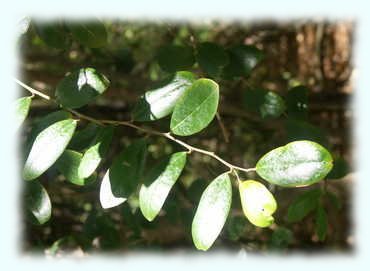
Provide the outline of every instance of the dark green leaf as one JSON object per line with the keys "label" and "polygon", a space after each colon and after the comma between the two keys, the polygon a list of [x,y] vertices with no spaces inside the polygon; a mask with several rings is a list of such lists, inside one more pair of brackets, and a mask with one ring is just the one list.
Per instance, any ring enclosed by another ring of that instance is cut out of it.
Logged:
{"label": "dark green leaf", "polygon": [[114,127],[110,126],[111,127],[101,127],[94,140],[90,147],[84,153],[78,168],[78,176],[81,178],[86,178],[90,176],[96,169],[107,152],[113,136]]}
{"label": "dark green leaf", "polygon": [[50,199],[48,194],[44,187],[37,181],[31,182],[26,183],[25,192],[25,205],[27,209],[32,215],[32,220],[41,225],[45,223],[50,219],[52,207]]}
{"label": "dark green leaf", "polygon": [[37,136],[33,144],[30,152],[24,166],[23,173],[23,178],[26,180],[31,180],[36,178],[46,171],[49,167],[53,165],[63,152],[71,139],[77,124],[77,120],[68,119],[66,120],[58,121],[45,129]]}
{"label": "dark green leaf", "polygon": [[329,173],[332,168],[332,158],[330,153],[322,146],[312,141],[295,141],[266,153],[257,163],[256,168],[257,174],[269,182],[278,185],[288,187],[295,187],[311,185],[323,179]]}
{"label": "dark green leaf", "polygon": [[339,157],[335,159],[334,160],[333,164],[333,168],[330,172],[327,177],[329,179],[340,179],[346,176],[349,172],[349,166],[347,162],[343,158]]}
{"label": "dark green leaf", "polygon": [[336,209],[339,210],[341,209],[343,204],[342,202],[336,194],[332,192],[328,191],[327,190],[326,195],[329,199],[331,203],[332,204],[333,204]]}
{"label": "dark green leaf", "polygon": [[206,180],[202,179],[197,179],[193,181],[190,186],[187,190],[186,194],[188,199],[190,199],[193,203],[198,202],[202,194],[202,193],[207,186],[207,184]]}
{"label": "dark green leaf", "polygon": [[92,48],[97,48],[105,46],[107,43],[107,34],[106,29],[103,23],[96,19],[97,20],[93,20],[85,22],[76,22],[68,23],[67,26],[71,32],[73,38],[83,45]]}
{"label": "dark green leaf", "polygon": [[65,77],[58,85],[55,93],[57,100],[62,106],[70,108],[77,108],[85,105],[95,99],[99,95],[103,94],[109,86],[109,82],[107,78],[103,75],[99,73],[93,68],[82,68]]}
{"label": "dark green leaf", "polygon": [[320,189],[314,189],[306,192],[298,196],[290,206],[289,206],[287,218],[289,222],[297,222],[301,220],[317,207],[319,200],[320,197],[322,193]]}
{"label": "dark green leaf", "polygon": [[322,145],[327,147],[328,145],[328,140],[326,134],[320,128],[313,125],[304,121],[296,120],[292,119],[288,119],[285,124],[285,125],[288,143],[289,141],[302,140],[308,140],[316,142]]}
{"label": "dark green leaf", "polygon": [[93,123],[89,123],[87,126],[80,130],[77,130],[74,134],[67,148],[79,151],[81,151],[85,149],[91,145],[91,143],[94,139],[95,138],[98,131],[99,126]]}
{"label": "dark green leaf", "polygon": [[208,74],[213,77],[218,77],[221,73],[224,66],[228,64],[229,60],[228,54],[226,52],[222,47],[214,43],[209,42],[205,42],[198,45],[196,59],[202,69]]}
{"label": "dark green leaf", "polygon": [[244,216],[233,216],[229,218],[227,223],[226,226],[226,231],[229,238],[234,241],[238,240],[242,235],[246,229],[247,221]]}
{"label": "dark green leaf", "polygon": [[82,158],[82,154],[78,152],[71,150],[66,149],[60,157],[55,163],[56,167],[61,174],[63,174],[68,181],[74,184],[82,186],[93,182],[96,180],[96,176],[92,176],[88,178],[83,178],[79,176],[78,171]]}
{"label": "dark green leaf", "polygon": [[135,108],[133,112],[133,119],[139,121],[145,121],[156,120],[167,116],[172,113],[176,103],[183,94],[186,89],[192,84],[195,79],[194,75],[191,72],[178,72],[172,77],[168,80],[163,85],[156,89],[147,91],[140,99]]}
{"label": "dark green leaf", "polygon": [[146,151],[147,143],[143,138],[135,141],[121,152],[114,160],[110,168],[106,173],[103,179],[100,190],[100,200],[103,208],[110,208],[118,205],[125,201],[136,189],[139,183],[146,158]]}
{"label": "dark green leaf", "polygon": [[328,225],[328,220],[327,215],[325,210],[322,206],[318,206],[316,213],[315,224],[315,231],[320,241],[324,241],[326,237]]}
{"label": "dark green leaf", "polygon": [[187,69],[192,67],[194,63],[194,57],[193,48],[189,46],[171,45],[166,45],[159,49],[157,57],[158,63],[163,70],[169,72],[174,72]]}
{"label": "dark green leaf", "polygon": [[69,38],[62,23],[60,22],[35,22],[34,20],[33,25],[34,29],[35,27],[36,32],[40,38],[46,45],[59,49],[66,49],[70,44],[71,43]]}
{"label": "dark green leaf", "polygon": [[292,88],[288,93],[286,97],[287,110],[288,116],[295,119],[299,119],[303,120],[307,118],[308,100],[308,90],[306,87],[302,86],[299,86]]}
{"label": "dark green leaf", "polygon": [[287,228],[283,227],[277,227],[279,228],[275,229],[273,233],[269,242],[269,246],[274,249],[281,249],[285,248],[290,244],[292,243],[293,239],[293,235],[292,231]]}
{"label": "dark green leaf", "polygon": [[15,125],[16,129],[18,129],[26,118],[27,117],[30,106],[32,99],[32,97],[24,97],[17,99],[15,102]]}
{"label": "dark green leaf", "polygon": [[192,84],[192,86],[186,89],[183,96],[179,100],[176,105],[173,112],[170,126],[171,130],[174,134],[184,136],[191,135],[200,131],[206,127],[213,119],[216,114],[219,100],[219,88],[217,83],[209,79],[199,79]]}
{"label": "dark green leaf", "polygon": [[262,60],[263,54],[260,50],[253,46],[243,45],[238,45],[233,47],[228,50],[229,60],[229,64],[223,68],[223,73],[224,77],[229,78],[239,77],[244,76],[249,76],[254,67]]}
{"label": "dark green leaf", "polygon": [[208,250],[212,245],[221,231],[224,225],[230,209],[232,196],[232,191],[231,182],[228,173],[224,173],[211,182],[203,193],[200,200],[197,210],[192,223],[192,235],[193,241],[197,249],[202,250]]}
{"label": "dark green leaf", "polygon": [[273,92],[262,89],[252,89],[245,92],[244,98],[244,102],[247,109],[256,112],[260,113],[262,118],[276,118],[280,116],[285,110],[285,103],[283,99],[277,94]]}
{"label": "dark green leaf", "polygon": [[179,177],[185,165],[186,161],[186,152],[180,152],[173,154],[169,157],[164,159],[156,166],[150,171],[144,181],[144,183],[141,187],[139,195],[140,205],[140,209],[142,213],[147,220],[151,221],[157,216],[161,209],[172,187],[175,183]]}

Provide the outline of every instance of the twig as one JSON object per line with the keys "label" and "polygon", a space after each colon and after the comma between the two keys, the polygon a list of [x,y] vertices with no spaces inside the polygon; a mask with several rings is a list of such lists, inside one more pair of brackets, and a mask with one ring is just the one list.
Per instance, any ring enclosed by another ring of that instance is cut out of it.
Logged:
{"label": "twig", "polygon": [[225,126],[224,123],[223,123],[220,115],[218,111],[216,114],[216,117],[218,121],[218,123],[221,129],[224,139],[226,143],[229,143],[229,135],[228,131],[227,131]]}
{"label": "twig", "polygon": [[[168,132],[166,133],[147,128],[141,127],[136,125],[129,121],[104,120],[99,120],[83,114],[71,109],[65,109],[81,119],[84,119],[97,124],[102,125],[108,124],[115,125],[119,125],[126,126],[130,127],[147,134],[156,135],[164,137],[182,146],[187,149],[189,153],[196,152],[204,154],[209,156],[217,160],[229,168],[231,173],[232,172],[237,170],[247,172],[255,171],[255,168],[243,168],[232,164],[226,161],[214,153],[209,151],[192,146],[176,138]],[[15,78],[16,82],[27,90],[34,94],[39,96],[47,100],[55,102],[52,98],[28,86]]]}

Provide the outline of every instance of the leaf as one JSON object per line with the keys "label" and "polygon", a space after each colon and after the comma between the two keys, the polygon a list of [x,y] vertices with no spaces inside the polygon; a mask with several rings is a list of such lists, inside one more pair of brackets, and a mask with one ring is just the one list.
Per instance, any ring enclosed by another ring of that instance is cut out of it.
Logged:
{"label": "leaf", "polygon": [[25,192],[25,203],[26,209],[30,212],[32,221],[37,222],[35,223],[41,225],[45,223],[50,219],[52,207],[50,199],[48,194],[44,187],[37,181],[31,182],[26,183]]}
{"label": "leaf", "polygon": [[37,34],[44,43],[48,46],[53,47],[59,49],[65,49],[69,46],[71,42],[65,30],[64,26],[61,22],[55,21],[57,22],[45,22],[33,21],[33,23],[32,24]]}
{"label": "leaf", "polygon": [[211,247],[221,231],[224,225],[230,209],[232,196],[231,182],[228,173],[224,173],[211,182],[205,190],[202,195],[196,212],[192,224],[192,235],[193,241],[197,249],[206,251]]}
{"label": "leaf", "polygon": [[226,231],[228,236],[230,240],[235,241],[236,241],[241,237],[244,232],[246,228],[246,222],[245,217],[241,216],[231,216],[228,220],[228,221],[226,225]]}
{"label": "leaf", "polygon": [[332,168],[332,156],[323,146],[311,141],[294,141],[284,146],[274,149],[266,154],[257,162],[256,171],[262,178],[273,184],[286,187],[292,187],[307,186],[315,183],[323,179],[329,173]]}
{"label": "leaf", "polygon": [[285,126],[287,135],[287,140],[289,141],[304,140],[308,140],[316,142],[322,145],[327,147],[328,145],[328,140],[326,135],[325,132],[318,127],[311,124],[301,120],[289,119],[285,122]]}
{"label": "leaf", "polygon": [[142,184],[139,194],[140,205],[140,209],[145,218],[149,221],[151,221],[157,216],[161,209],[172,187],[175,183],[179,177],[185,165],[186,161],[186,152],[178,152],[173,154],[169,157],[164,159],[156,166],[150,171],[145,179],[144,184]]}
{"label": "leaf", "polygon": [[193,202],[198,202],[202,194],[202,193],[207,186],[207,184],[206,180],[200,178],[193,181],[188,189],[187,188],[186,194],[187,198],[191,200]]}
{"label": "leaf", "polygon": [[228,54],[226,52],[222,47],[215,43],[205,42],[198,45],[196,57],[197,61],[202,69],[208,74],[213,77],[218,77],[221,73],[224,66],[228,64],[229,60]]}
{"label": "leaf", "polygon": [[165,71],[170,72],[174,72],[187,69],[192,67],[194,63],[194,57],[193,48],[189,46],[173,45],[166,45],[161,47],[158,52],[157,59],[159,66]]}
{"label": "leaf", "polygon": [[298,196],[294,201],[289,207],[287,216],[288,222],[297,222],[301,220],[317,207],[319,200],[320,197],[322,193],[320,189],[312,189]]}
{"label": "leaf", "polygon": [[315,222],[315,231],[320,241],[324,241],[326,239],[328,224],[328,220],[327,215],[325,210],[322,206],[318,206],[316,213]]}
{"label": "leaf", "polygon": [[327,190],[326,195],[329,199],[332,205],[338,210],[340,210],[342,208],[343,204],[342,202],[336,194],[330,191],[328,191]]}
{"label": "leaf", "polygon": [[167,116],[172,113],[176,103],[183,94],[186,89],[192,84],[195,79],[194,75],[192,73],[183,71],[184,72],[178,72],[172,77],[168,80],[160,87],[153,90],[148,91],[142,96],[140,98],[133,112],[133,119],[137,121],[147,121],[156,120]]}
{"label": "leaf", "polygon": [[293,233],[290,229],[283,227],[279,227],[274,230],[274,231],[269,242],[269,246],[274,249],[282,249],[288,247],[288,245],[292,243],[294,239],[293,234]]}
{"label": "leaf", "polygon": [[79,176],[78,171],[82,158],[82,154],[78,152],[71,150],[66,149],[60,157],[55,163],[56,167],[61,174],[63,174],[68,181],[74,184],[81,186],[92,183],[96,180],[95,176],[92,176],[88,178],[83,178]]}
{"label": "leaf", "polygon": [[20,98],[15,101],[15,125],[16,129],[18,129],[26,118],[28,114],[30,106],[32,99],[32,97],[28,96],[30,97],[24,97]]}
{"label": "leaf", "polygon": [[139,183],[146,158],[146,149],[147,143],[143,138],[135,141],[121,152],[114,160],[110,168],[106,173],[103,179],[100,190],[100,199],[103,208],[110,208],[118,205],[124,202],[136,189]]}
{"label": "leaf", "polygon": [[223,76],[227,78],[231,78],[245,76],[249,76],[251,72],[255,67],[263,58],[263,54],[260,50],[253,46],[243,45],[238,45],[233,47],[228,50],[229,59],[229,63],[224,67],[223,72]]}
{"label": "leaf", "polygon": [[302,86],[298,86],[289,90],[286,97],[287,112],[289,116],[290,117],[296,119],[303,120],[307,119],[308,99],[308,94],[309,90],[306,87]]}
{"label": "leaf", "polygon": [[78,176],[81,178],[87,178],[92,175],[109,149],[109,146],[113,137],[114,127],[110,126],[111,127],[101,127],[95,139],[89,148],[84,153],[78,168]]}
{"label": "leaf", "polygon": [[84,22],[78,22],[68,23],[67,26],[71,32],[73,38],[83,45],[92,48],[97,48],[105,46],[107,43],[107,34],[106,29],[103,23],[96,19]]}
{"label": "leaf", "polygon": [[183,95],[176,105],[172,115],[170,127],[172,132],[177,135],[184,136],[195,134],[208,126],[216,114],[219,100],[219,88],[217,83],[209,79],[199,79],[194,82],[192,86],[186,89]]}
{"label": "leaf", "polygon": [[77,108],[85,105],[95,99],[99,95],[103,94],[109,86],[109,82],[107,78],[103,75],[99,73],[93,68],[82,68],[78,70],[73,72],[64,78],[57,86],[55,94],[59,103],[63,106],[69,108]]}
{"label": "leaf", "polygon": [[244,97],[244,103],[247,109],[256,112],[260,114],[262,118],[276,118],[283,114],[285,110],[285,103],[283,99],[277,94],[273,92],[262,89],[252,89],[245,92]]}
{"label": "leaf", "polygon": [[24,166],[23,173],[23,178],[26,180],[31,180],[36,178],[45,172],[49,167],[53,165],[63,152],[71,139],[77,124],[77,120],[68,119],[66,120],[58,121],[45,129],[37,136],[33,144],[30,152]]}
{"label": "leaf", "polygon": [[334,160],[333,164],[333,168],[330,172],[327,177],[329,179],[340,179],[346,176],[349,172],[349,166],[347,162],[343,158],[339,157],[335,159]]}
{"label": "leaf", "polygon": [[267,227],[274,223],[274,219],[272,215],[276,210],[277,206],[275,199],[268,189],[262,184],[256,181],[252,180],[247,180],[239,183],[239,189],[242,207],[244,214],[251,223],[256,226],[261,227]]}
{"label": "leaf", "polygon": [[85,149],[91,145],[91,143],[94,139],[95,138],[98,131],[99,126],[93,123],[89,123],[87,126],[82,129],[76,131],[73,136],[67,148],[79,151],[81,151]]}

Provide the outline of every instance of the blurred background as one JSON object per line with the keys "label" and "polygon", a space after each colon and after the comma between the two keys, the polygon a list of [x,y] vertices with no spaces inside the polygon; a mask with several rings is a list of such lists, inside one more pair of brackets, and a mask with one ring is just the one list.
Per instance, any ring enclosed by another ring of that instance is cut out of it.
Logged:
{"label": "blurred background", "polygon": [[[253,45],[262,51],[264,56],[248,77],[227,80],[223,78],[214,79],[220,86],[220,120],[214,120],[209,127],[198,134],[183,139],[189,144],[215,152],[227,161],[246,168],[253,167],[258,159],[267,152],[292,140],[309,139],[318,142],[328,148],[339,163],[340,174],[330,176],[324,181],[314,185],[329,192],[322,200],[328,215],[325,240],[319,240],[315,228],[315,213],[310,213],[300,221],[293,223],[287,220],[288,208],[298,196],[314,187],[288,189],[269,185],[279,205],[275,216],[276,224],[269,228],[260,229],[250,224],[243,216],[238,191],[234,186],[232,208],[224,229],[212,249],[225,249],[255,253],[299,251],[310,252],[350,252],[353,244],[351,213],[351,192],[353,184],[351,134],[353,113],[350,102],[353,91],[352,75],[355,71],[352,61],[355,23],[351,21],[321,21],[301,20],[282,22],[271,21],[241,22],[208,21],[193,23],[189,22],[179,23],[168,21],[124,21],[112,20],[103,22],[107,31],[107,46],[100,48],[88,48],[72,40],[67,49],[54,48],[45,43],[31,25],[18,41],[21,80],[34,88],[52,96],[59,81],[69,72],[82,67],[93,67],[106,76],[112,82],[107,92],[95,102],[81,108],[80,112],[98,119],[129,120],[138,97],[168,75],[158,64],[156,58],[159,48],[167,44],[189,45],[202,42],[214,42],[226,48],[240,44]],[[32,224],[24,215],[22,247],[27,252],[40,252],[49,255],[71,254],[81,256],[96,252],[117,251],[153,251],[194,250],[191,237],[191,223],[201,194],[208,183],[225,170],[224,166],[210,157],[195,153],[190,156],[181,177],[173,188],[158,218],[151,222],[147,222],[138,208],[138,193],[133,194],[126,203],[112,209],[102,210],[99,200],[99,188],[102,177],[116,155],[132,140],[146,135],[127,127],[118,127],[115,133],[108,155],[99,168],[97,181],[87,186],[79,187],[68,182],[53,168],[39,178],[49,194],[53,208],[50,221],[41,226]],[[290,89],[297,86],[307,87],[308,109],[307,121],[295,123],[285,114],[276,119],[263,118],[249,107],[246,97],[247,90],[259,88],[267,89],[285,97]],[[149,142],[147,168],[162,156],[182,149],[177,145],[163,138],[151,136],[146,138]],[[35,97],[20,139],[22,145],[34,122],[58,107]],[[165,132],[169,130],[169,117],[162,120],[141,124]],[[197,63],[190,70],[200,77],[206,76]],[[252,174],[248,176],[241,173],[241,177],[262,180]],[[81,120],[78,127],[83,128],[88,124]]]}

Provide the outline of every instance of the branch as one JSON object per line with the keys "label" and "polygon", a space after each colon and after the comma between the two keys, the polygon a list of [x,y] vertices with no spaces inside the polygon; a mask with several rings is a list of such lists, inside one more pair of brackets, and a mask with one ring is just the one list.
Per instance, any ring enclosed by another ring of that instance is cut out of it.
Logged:
{"label": "branch", "polygon": [[[65,109],[81,119],[84,119],[91,122],[101,125],[109,124],[127,126],[143,132],[150,135],[155,135],[164,137],[182,146],[187,149],[189,153],[193,152],[197,152],[211,157],[217,160],[229,168],[230,172],[234,172],[237,176],[236,170],[247,172],[255,171],[255,168],[243,168],[232,164],[226,161],[214,153],[209,151],[192,146],[176,138],[168,132],[166,133],[147,128],[142,127],[138,126],[133,123],[129,121],[104,120],[99,120],[83,114],[71,109],[65,108]],[[23,87],[30,92],[35,95],[42,97],[42,98],[56,103],[56,101],[49,96],[38,91],[16,79],[14,79],[16,83]]]}

